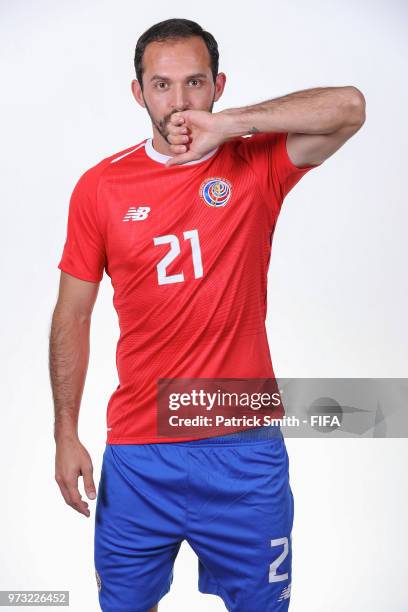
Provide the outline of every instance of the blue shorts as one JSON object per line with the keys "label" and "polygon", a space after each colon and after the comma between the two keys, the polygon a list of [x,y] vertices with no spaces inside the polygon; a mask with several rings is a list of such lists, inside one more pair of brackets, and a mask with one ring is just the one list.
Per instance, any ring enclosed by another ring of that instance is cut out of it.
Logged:
{"label": "blue shorts", "polygon": [[98,491],[95,525],[95,565],[101,609],[105,612],[145,612],[156,604],[170,589],[173,578],[173,566],[182,541],[186,540],[198,556],[198,588],[201,592],[219,595],[230,612],[283,612],[288,610],[291,580],[291,534],[293,522],[293,497],[289,482],[288,457],[284,440],[279,428],[264,427],[219,437],[185,442],[132,445],[106,445]]}

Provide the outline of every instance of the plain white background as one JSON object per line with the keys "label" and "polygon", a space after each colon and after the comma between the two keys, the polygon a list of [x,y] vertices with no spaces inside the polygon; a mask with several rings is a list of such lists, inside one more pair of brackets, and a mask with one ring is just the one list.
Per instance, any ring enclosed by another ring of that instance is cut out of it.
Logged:
{"label": "plain white background", "polygon": [[[71,592],[71,608],[74,612],[99,610],[93,566],[94,501],[90,520],[65,505],[54,480],[53,409],[47,369],[48,333],[59,282],[58,264],[64,242],[69,196],[79,175],[102,158],[139,142],[151,134],[148,116],[130,97],[134,46],[139,35],[153,23],[173,16],[194,19],[217,37],[221,55],[220,69],[228,74],[226,93],[213,111],[262,101],[308,87],[354,85],[362,89],[367,101],[367,121],[361,131],[318,169],[307,174],[287,197],[276,229],[270,271],[267,328],[277,377],[403,377],[407,375],[407,208],[405,196],[407,119],[407,5],[402,1],[334,1],[229,3],[211,0],[196,6],[182,0],[175,6],[161,0],[152,3],[91,1],[2,0],[0,17],[1,67],[1,228],[2,412],[0,536],[0,589],[65,589]],[[407,607],[407,440],[287,440],[295,499],[293,612],[403,612]],[[97,481],[105,439],[105,405],[116,386],[115,351],[119,330],[108,276],[102,282],[92,324],[91,358],[80,418],[80,438],[92,455]],[[197,559],[185,543],[176,561],[173,589],[160,603],[162,612],[224,610],[220,599],[197,592]]]}

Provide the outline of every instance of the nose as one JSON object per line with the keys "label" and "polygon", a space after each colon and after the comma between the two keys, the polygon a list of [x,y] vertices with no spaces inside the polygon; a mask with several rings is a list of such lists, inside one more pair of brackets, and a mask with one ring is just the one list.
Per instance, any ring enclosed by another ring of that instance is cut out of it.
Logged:
{"label": "nose", "polygon": [[173,90],[174,94],[172,102],[172,109],[180,111],[187,110],[189,107],[188,93],[182,83],[175,85]]}

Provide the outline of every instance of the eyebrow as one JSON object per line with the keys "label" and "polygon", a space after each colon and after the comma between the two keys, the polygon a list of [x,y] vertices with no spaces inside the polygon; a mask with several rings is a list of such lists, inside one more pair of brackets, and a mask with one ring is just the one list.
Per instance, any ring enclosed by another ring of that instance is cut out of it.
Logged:
{"label": "eyebrow", "polygon": [[[196,78],[207,78],[207,75],[204,73],[195,73],[186,77],[186,80],[188,80]],[[156,74],[151,77],[150,81],[159,80],[165,81],[169,81],[170,80],[168,77],[162,76]]]}

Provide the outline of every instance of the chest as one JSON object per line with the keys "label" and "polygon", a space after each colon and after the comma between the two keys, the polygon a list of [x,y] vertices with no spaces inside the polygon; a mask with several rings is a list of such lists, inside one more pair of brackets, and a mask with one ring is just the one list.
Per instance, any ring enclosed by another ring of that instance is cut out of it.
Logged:
{"label": "chest", "polygon": [[262,248],[269,244],[271,223],[270,212],[260,194],[255,177],[246,173],[232,172],[227,168],[216,168],[205,174],[198,172],[185,173],[133,175],[109,179],[103,190],[101,205],[104,211],[104,228],[108,265],[111,273],[136,271],[150,273],[156,269],[159,284],[198,277],[222,261],[224,266],[230,267],[243,258],[250,260]]}

